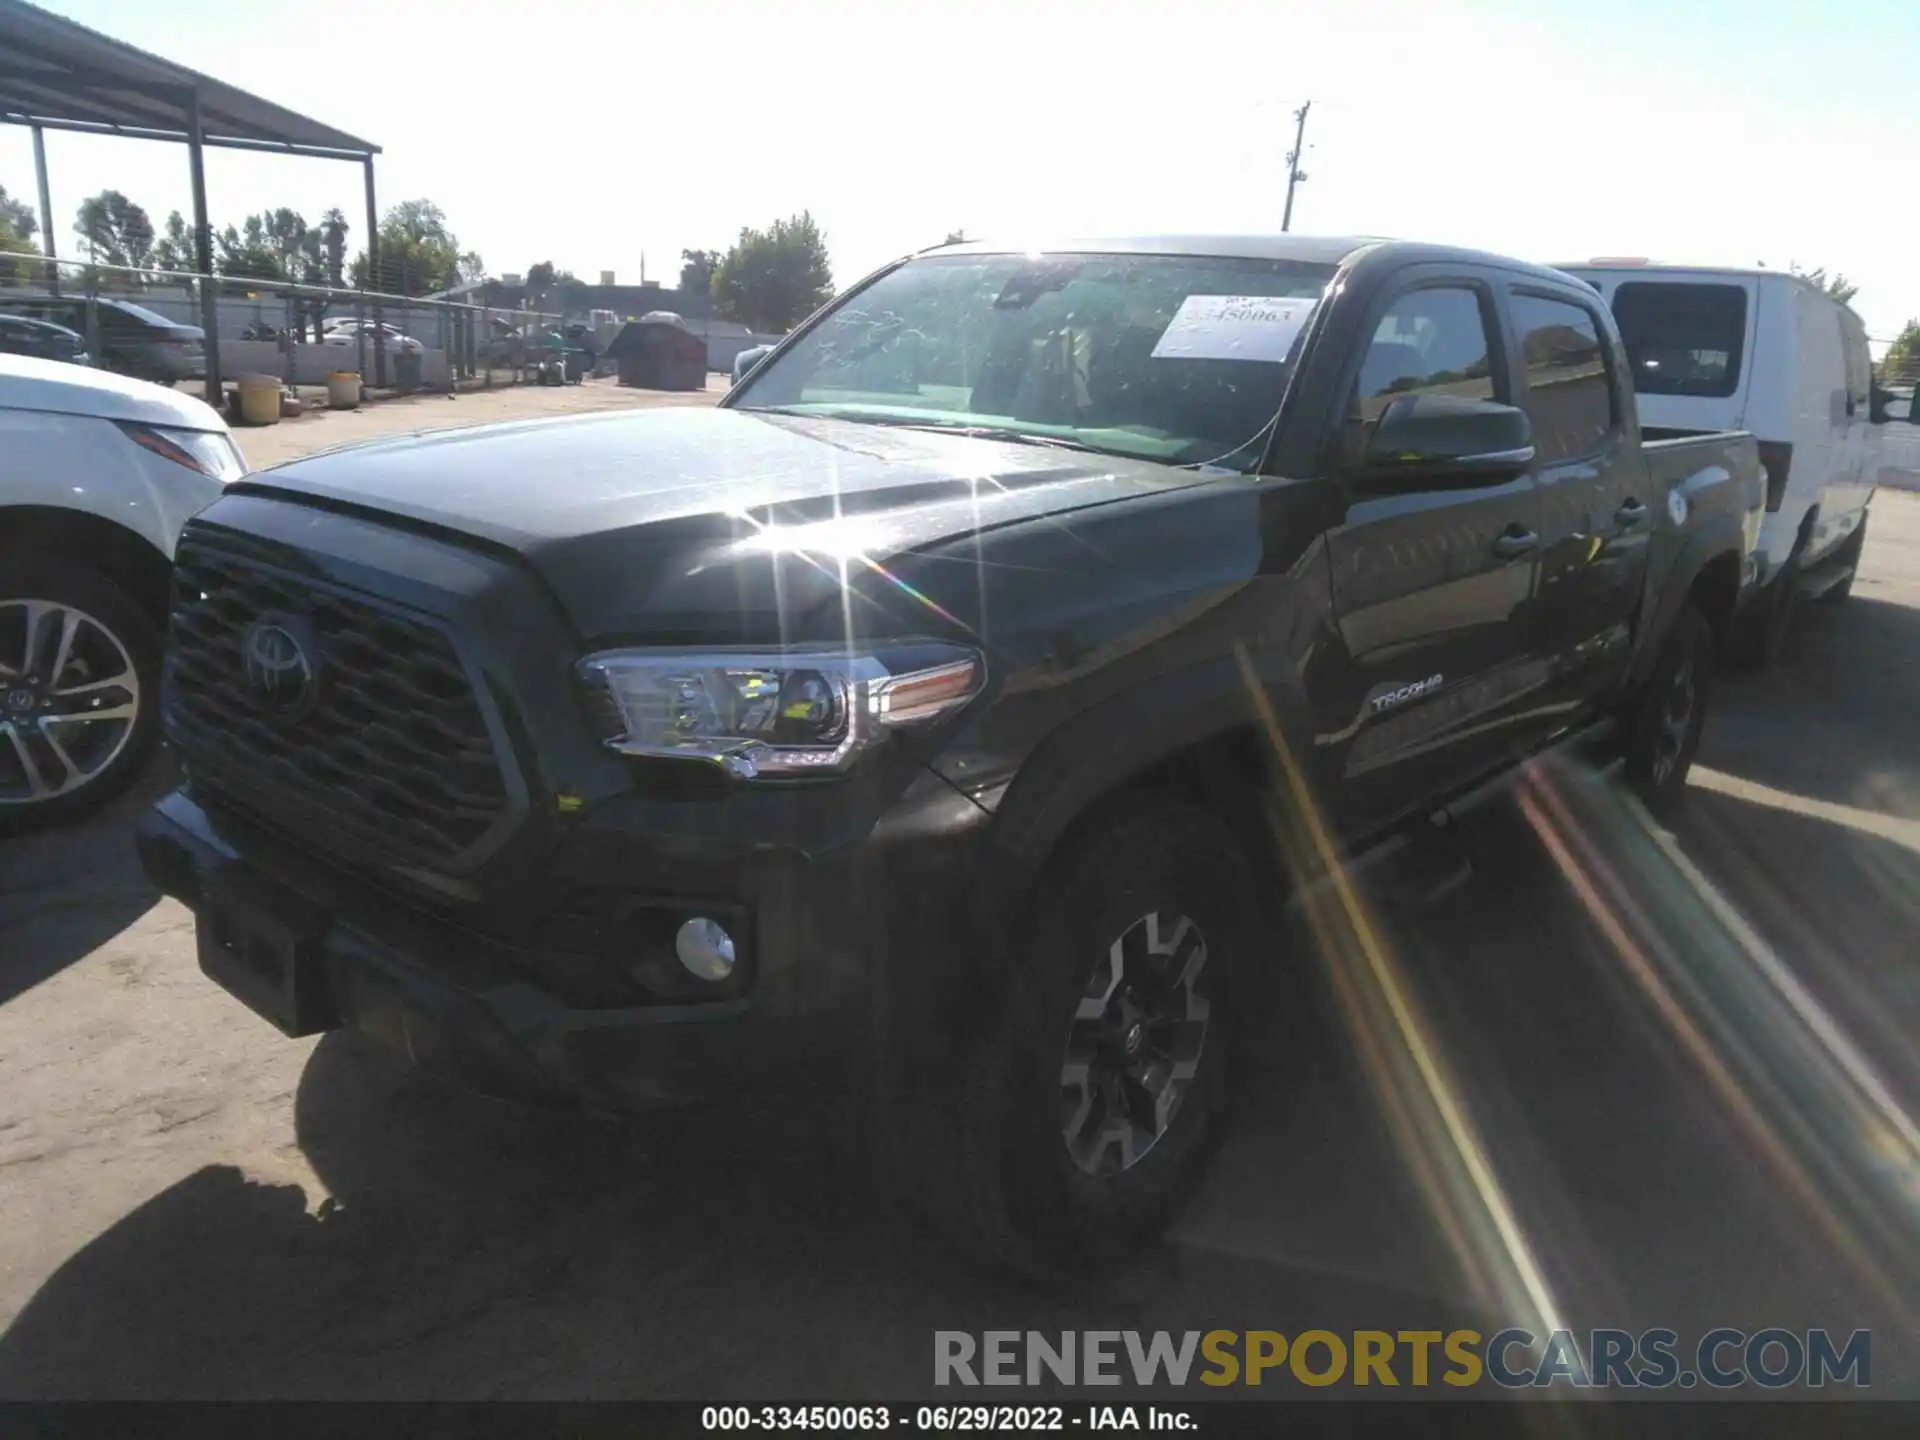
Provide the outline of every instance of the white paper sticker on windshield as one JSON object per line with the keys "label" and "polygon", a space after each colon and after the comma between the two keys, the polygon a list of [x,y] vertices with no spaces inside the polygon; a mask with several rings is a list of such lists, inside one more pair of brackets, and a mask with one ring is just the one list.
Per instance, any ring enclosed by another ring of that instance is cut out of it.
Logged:
{"label": "white paper sticker on windshield", "polygon": [[1282,363],[1316,302],[1310,298],[1193,295],[1186,298],[1151,352],[1153,358],[1231,359]]}

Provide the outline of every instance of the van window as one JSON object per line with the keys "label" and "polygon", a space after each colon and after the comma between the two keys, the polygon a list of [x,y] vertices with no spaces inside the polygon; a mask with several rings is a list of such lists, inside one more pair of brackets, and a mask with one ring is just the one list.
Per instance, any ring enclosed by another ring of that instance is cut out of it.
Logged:
{"label": "van window", "polygon": [[1612,384],[1608,374],[1598,318],[1583,304],[1517,292],[1510,303],[1527,376],[1527,405],[1540,464],[1549,465],[1594,453],[1603,445],[1616,423]]}
{"label": "van window", "polygon": [[1747,292],[1737,285],[1645,282],[1625,282],[1616,289],[1611,306],[1627,352],[1635,390],[1641,394],[1712,397],[1729,397],[1736,393],[1740,379],[1747,314]]}
{"label": "van window", "polygon": [[1848,307],[1842,304],[1838,309],[1847,388],[1851,415],[1866,416],[1870,408],[1872,379],[1871,360],[1863,321]]}

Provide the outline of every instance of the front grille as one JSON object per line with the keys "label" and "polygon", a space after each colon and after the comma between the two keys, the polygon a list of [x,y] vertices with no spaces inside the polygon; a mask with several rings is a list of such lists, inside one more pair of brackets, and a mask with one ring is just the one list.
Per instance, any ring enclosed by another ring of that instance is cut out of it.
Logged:
{"label": "front grille", "polygon": [[[345,860],[446,867],[484,840],[509,810],[508,788],[472,681],[443,628],[406,610],[304,580],[215,539],[188,532],[177,555],[165,695],[166,726],[195,779],[309,841],[343,851]],[[245,646],[258,625],[278,626],[309,652],[311,681],[294,707],[283,692],[276,703],[248,673]]]}

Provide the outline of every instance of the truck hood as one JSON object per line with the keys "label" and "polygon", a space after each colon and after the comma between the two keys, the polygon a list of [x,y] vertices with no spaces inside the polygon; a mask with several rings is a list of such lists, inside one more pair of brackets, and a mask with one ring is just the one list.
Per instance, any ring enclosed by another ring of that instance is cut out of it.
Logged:
{"label": "truck hood", "polygon": [[1203,483],[1197,472],[1118,457],[845,421],[697,407],[675,407],[451,430],[343,448],[256,473],[232,488],[339,506],[514,552],[536,569],[586,639],[759,643],[846,634],[844,579],[849,571],[882,571],[888,557],[1000,526]]}

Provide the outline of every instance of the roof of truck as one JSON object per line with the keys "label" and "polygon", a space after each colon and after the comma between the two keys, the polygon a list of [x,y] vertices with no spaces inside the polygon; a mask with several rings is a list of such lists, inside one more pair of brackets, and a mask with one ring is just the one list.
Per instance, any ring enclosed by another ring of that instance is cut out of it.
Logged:
{"label": "roof of truck", "polygon": [[1429,261],[1480,264],[1564,281],[1565,275],[1551,268],[1513,257],[1461,247],[1376,236],[1310,236],[1290,234],[1254,235],[1155,235],[1075,238],[1040,242],[975,240],[933,247],[918,253],[922,256],[960,254],[1125,254],[1291,261],[1336,267],[1361,251],[1386,252],[1404,262]]}
{"label": "roof of truck", "polygon": [[1310,263],[1337,264],[1356,249],[1385,242],[1382,237],[1277,235],[1161,235],[1051,239],[1039,242],[1026,237],[1003,241],[971,240],[930,248],[922,253],[961,254],[1005,254],[1010,252],[1111,254],[1118,253],[1294,260]]}

